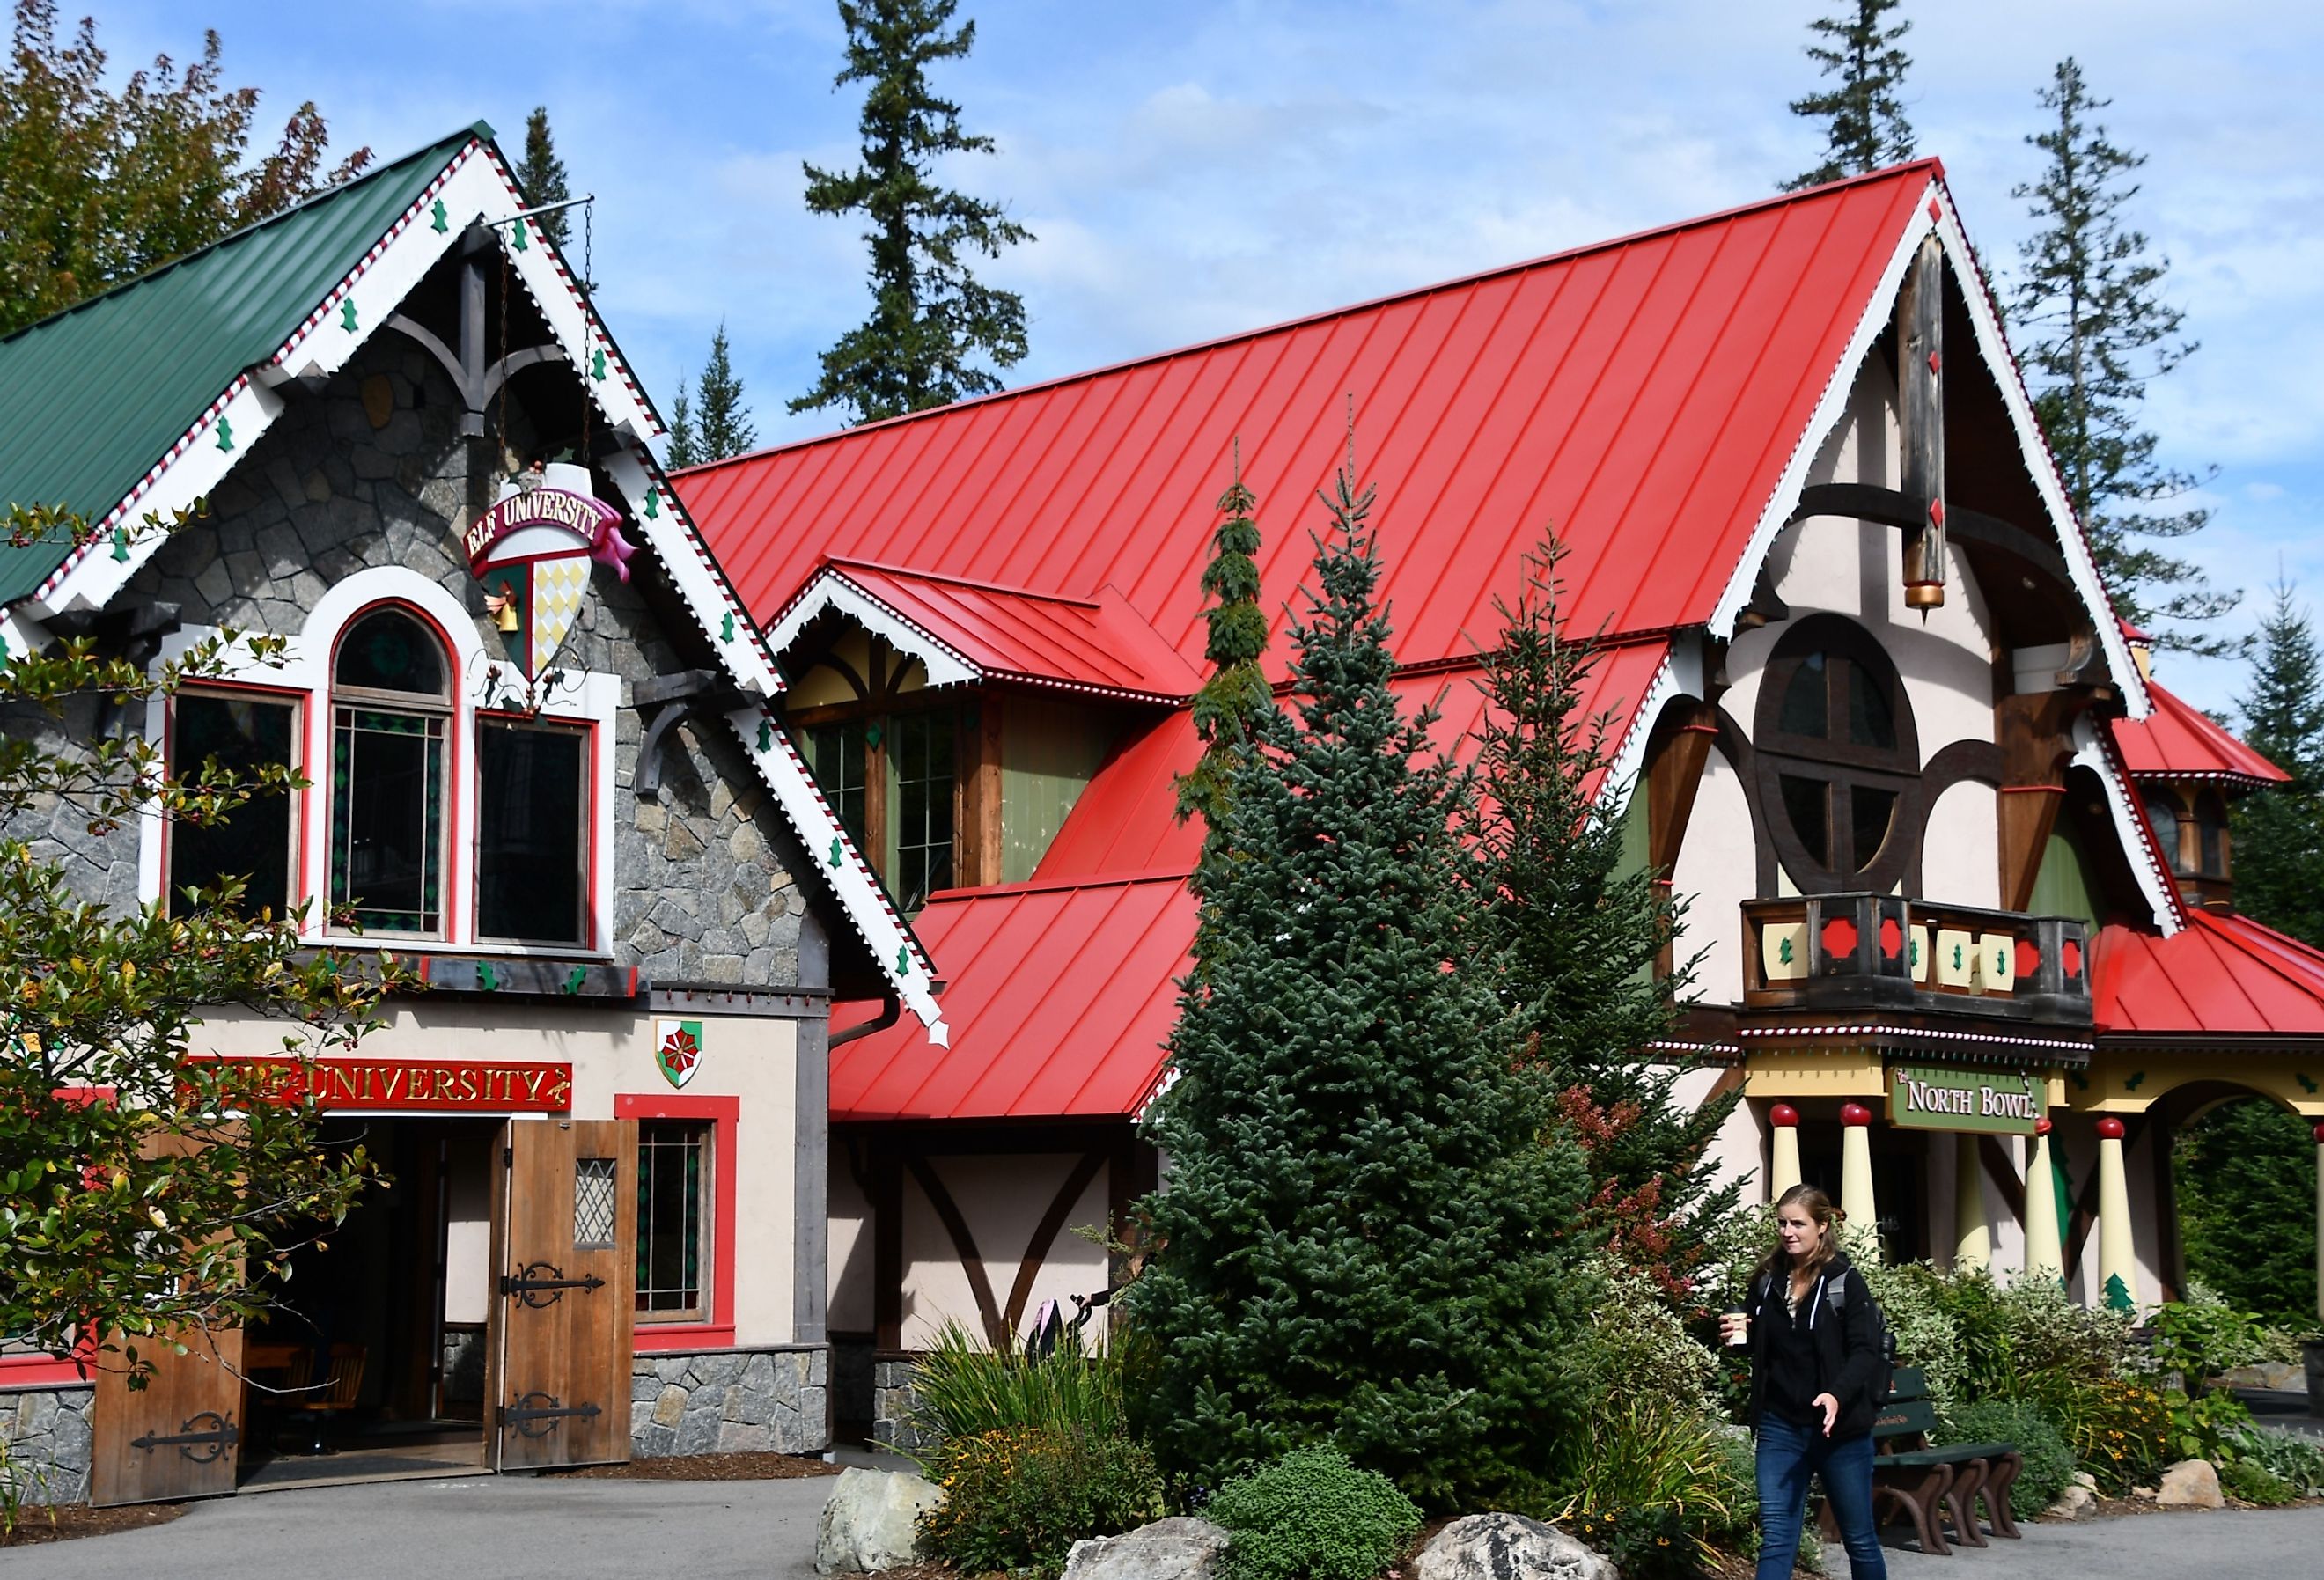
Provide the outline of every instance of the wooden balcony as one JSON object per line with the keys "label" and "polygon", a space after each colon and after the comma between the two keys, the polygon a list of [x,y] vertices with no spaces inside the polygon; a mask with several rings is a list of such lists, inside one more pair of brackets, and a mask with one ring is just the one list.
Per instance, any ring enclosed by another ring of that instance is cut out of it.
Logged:
{"label": "wooden balcony", "polygon": [[1745,1007],[1858,1011],[1883,1009],[2014,1019],[2058,1025],[2089,1026],[2092,1019],[2087,924],[2076,919],[1996,911],[1859,892],[1745,901]]}

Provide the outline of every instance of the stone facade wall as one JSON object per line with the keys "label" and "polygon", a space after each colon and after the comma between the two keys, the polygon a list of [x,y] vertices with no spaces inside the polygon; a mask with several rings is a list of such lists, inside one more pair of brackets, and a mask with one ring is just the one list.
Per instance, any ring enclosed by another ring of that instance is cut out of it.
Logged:
{"label": "stone facade wall", "polygon": [[632,1367],[632,1453],[641,1458],[744,1452],[820,1453],[830,1446],[827,1423],[828,1351],[822,1345],[635,1355]]}
{"label": "stone facade wall", "polygon": [[873,1365],[873,1403],[872,1442],[875,1446],[906,1452],[926,1446],[926,1436],[908,1426],[915,1403],[911,1380],[912,1360],[881,1358]]}
{"label": "stone facade wall", "polygon": [[[457,437],[458,399],[440,367],[398,335],[383,331],[318,393],[285,386],[290,405],[211,496],[209,518],[188,527],[154,554],[115,603],[176,603],[186,624],[293,634],[327,587],[372,566],[405,566],[438,583],[468,610],[488,651],[501,646],[458,545],[459,532],[491,504],[500,478],[490,440]],[[779,988],[794,985],[806,858],[724,721],[688,721],[665,737],[659,796],[641,802],[631,786],[644,722],[626,707],[616,720],[613,953],[650,979]],[[681,650],[637,588],[599,568],[559,661],[635,682],[704,661],[693,646]],[[92,837],[70,808],[36,808],[35,855],[62,864],[80,892],[116,906],[134,902],[138,827]],[[7,733],[37,732],[56,743],[88,737],[89,721],[75,716],[60,726],[31,718],[0,720]],[[526,444],[521,395],[508,406],[513,442]],[[692,620],[671,605],[669,619]]]}
{"label": "stone facade wall", "polygon": [[92,1459],[93,1386],[78,1385],[0,1390],[0,1435],[21,1501],[29,1505],[82,1503],[88,1497]]}

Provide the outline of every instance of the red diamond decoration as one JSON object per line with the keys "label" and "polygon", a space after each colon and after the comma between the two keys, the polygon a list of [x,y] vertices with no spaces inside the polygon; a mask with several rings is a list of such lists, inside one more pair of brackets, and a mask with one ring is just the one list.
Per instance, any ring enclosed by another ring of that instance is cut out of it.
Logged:
{"label": "red diamond decoration", "polygon": [[1938,352],[1932,351],[1928,356],[1928,364],[1932,376],[1941,374],[1941,357]]}
{"label": "red diamond decoration", "polygon": [[1932,522],[1941,528],[1944,522],[1945,513],[1941,498],[1932,500],[1928,512]]}
{"label": "red diamond decoration", "polygon": [[1932,222],[1941,221],[1941,208],[1937,199],[1932,196],[1930,199],[1926,208]]}

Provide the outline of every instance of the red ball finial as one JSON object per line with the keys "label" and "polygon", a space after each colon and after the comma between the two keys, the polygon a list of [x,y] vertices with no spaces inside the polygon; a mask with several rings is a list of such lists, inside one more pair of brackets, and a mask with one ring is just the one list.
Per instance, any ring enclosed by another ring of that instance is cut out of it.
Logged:
{"label": "red ball finial", "polygon": [[1851,1127],[1869,1126],[1873,1117],[1869,1109],[1861,1104],[1851,1102],[1843,1105],[1840,1115],[1844,1125]]}
{"label": "red ball finial", "polygon": [[2096,1124],[2096,1133],[2102,1140],[2120,1141],[2125,1135],[2125,1125],[2122,1120],[2110,1114],[2100,1118]]}
{"label": "red ball finial", "polygon": [[[1799,1123],[1800,1116],[1796,1108],[1785,1103],[1776,1103],[1769,1110],[1770,1123],[1780,1128],[1795,1128]],[[2324,1141],[2324,1126],[2319,1126],[2319,1139]]]}
{"label": "red ball finial", "polygon": [[2035,1122],[2034,1133],[2038,1136],[2048,1136],[2053,1129],[2053,1122],[2048,1115],[2038,1117]]}
{"label": "red ball finial", "polygon": [[2319,1123],[2314,1129],[2314,1136],[2317,1142],[2320,1145],[2324,1145],[2324,1123]]}

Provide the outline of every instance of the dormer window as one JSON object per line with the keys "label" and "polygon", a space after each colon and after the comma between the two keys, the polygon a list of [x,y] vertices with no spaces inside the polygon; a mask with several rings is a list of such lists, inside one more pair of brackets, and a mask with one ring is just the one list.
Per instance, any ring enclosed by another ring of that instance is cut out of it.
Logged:
{"label": "dormer window", "polygon": [[442,932],[445,750],[452,707],[446,651],[436,633],[408,609],[390,605],[361,616],[341,639],[333,664],[329,902],[334,911],[348,913],[366,931],[436,936]]}

